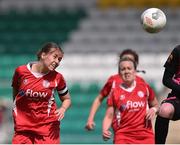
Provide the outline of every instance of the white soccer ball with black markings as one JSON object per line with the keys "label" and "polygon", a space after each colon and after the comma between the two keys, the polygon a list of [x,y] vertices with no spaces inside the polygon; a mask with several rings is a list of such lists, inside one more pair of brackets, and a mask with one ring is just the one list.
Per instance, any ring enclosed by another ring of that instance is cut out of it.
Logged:
{"label": "white soccer ball with black markings", "polygon": [[161,10],[157,8],[150,8],[146,10],[142,13],[141,18],[141,23],[143,27],[143,29],[149,33],[157,33],[159,32],[165,27],[166,23],[166,17],[165,13]]}

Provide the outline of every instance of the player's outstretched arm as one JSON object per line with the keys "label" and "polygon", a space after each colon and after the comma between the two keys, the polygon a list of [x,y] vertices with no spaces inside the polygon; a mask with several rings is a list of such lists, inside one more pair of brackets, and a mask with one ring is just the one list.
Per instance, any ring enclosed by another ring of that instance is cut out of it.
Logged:
{"label": "player's outstretched arm", "polygon": [[105,116],[103,120],[102,127],[102,134],[103,140],[108,141],[106,140],[110,139],[112,134],[110,130],[109,130],[111,126],[113,118],[114,113],[114,109],[113,106],[108,106],[106,111]]}
{"label": "player's outstretched arm", "polygon": [[86,129],[90,131],[94,129],[95,125],[94,118],[96,113],[104,98],[100,93],[95,99],[93,102],[92,106],[91,107],[87,122],[85,126]]}

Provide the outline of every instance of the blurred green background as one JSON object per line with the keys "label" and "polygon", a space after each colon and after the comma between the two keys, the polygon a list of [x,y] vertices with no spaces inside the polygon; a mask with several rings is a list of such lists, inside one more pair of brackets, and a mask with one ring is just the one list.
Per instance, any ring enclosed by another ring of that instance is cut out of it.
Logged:
{"label": "blurred green background", "polygon": [[[11,110],[13,105],[12,98],[11,81],[15,68],[20,65],[36,60],[36,52],[41,48],[44,43],[52,41],[60,44],[65,52],[65,57],[59,70],[65,77],[72,99],[72,106],[67,112],[61,123],[61,143],[78,144],[84,143],[91,144],[112,143],[112,139],[106,142],[102,141],[101,130],[102,122],[106,106],[106,100],[99,109],[95,117],[96,127],[94,131],[89,132],[84,129],[90,109],[91,104],[99,92],[108,77],[116,72],[117,62],[116,55],[125,48],[135,48],[140,55],[140,68],[145,69],[148,73],[143,75],[155,90],[160,101],[162,96],[166,98],[167,90],[162,86],[161,79],[163,68],[163,64],[169,53],[174,46],[179,43],[180,34],[178,31],[180,27],[180,13],[179,8],[180,4],[180,0],[114,0],[32,0],[31,1],[25,0],[1,0],[0,3],[0,114],[0,129],[2,134],[0,143],[11,143],[11,137],[13,133],[13,124],[11,116]],[[167,25],[163,31],[157,34],[147,34],[142,28],[140,22],[140,16],[143,10],[150,7],[157,7],[162,9],[165,13],[167,17]],[[172,135],[168,141],[170,143],[180,143],[180,141]],[[61,104],[56,94],[57,105]]]}

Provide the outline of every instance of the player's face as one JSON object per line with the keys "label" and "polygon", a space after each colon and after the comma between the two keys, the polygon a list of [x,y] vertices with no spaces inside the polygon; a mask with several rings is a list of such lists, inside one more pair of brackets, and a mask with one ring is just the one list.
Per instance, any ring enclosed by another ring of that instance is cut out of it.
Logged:
{"label": "player's face", "polygon": [[42,60],[44,65],[47,70],[52,71],[56,69],[56,67],[58,67],[63,57],[63,53],[58,49],[54,48],[50,48],[52,49],[47,53],[43,53],[42,56]]}
{"label": "player's face", "polygon": [[133,62],[131,61],[122,61],[122,63],[121,61],[119,65],[120,69],[120,74],[125,84],[126,83],[127,85],[131,85],[135,79],[136,72],[134,66]]}

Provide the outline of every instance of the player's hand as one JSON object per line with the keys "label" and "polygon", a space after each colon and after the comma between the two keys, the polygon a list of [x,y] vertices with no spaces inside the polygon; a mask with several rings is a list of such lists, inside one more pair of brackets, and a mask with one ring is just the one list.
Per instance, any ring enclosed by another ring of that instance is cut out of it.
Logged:
{"label": "player's hand", "polygon": [[153,120],[155,118],[157,111],[153,108],[155,107],[151,107],[147,112],[146,117],[147,120]]}
{"label": "player's hand", "polygon": [[110,139],[112,134],[111,131],[107,130],[104,130],[102,133],[103,140],[106,141]]}
{"label": "player's hand", "polygon": [[61,107],[55,111],[55,115],[58,117],[58,121],[60,121],[64,118],[65,114],[65,109],[62,107]]}
{"label": "player's hand", "polygon": [[85,128],[86,130],[90,131],[94,129],[95,127],[95,122],[93,121],[87,121]]}
{"label": "player's hand", "polygon": [[155,107],[151,107],[147,112],[146,114],[145,123],[145,127],[147,128],[151,127],[151,121],[155,118],[157,111],[158,110],[152,109]]}

